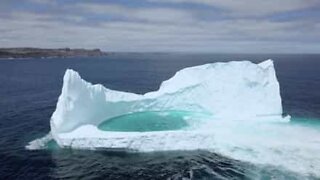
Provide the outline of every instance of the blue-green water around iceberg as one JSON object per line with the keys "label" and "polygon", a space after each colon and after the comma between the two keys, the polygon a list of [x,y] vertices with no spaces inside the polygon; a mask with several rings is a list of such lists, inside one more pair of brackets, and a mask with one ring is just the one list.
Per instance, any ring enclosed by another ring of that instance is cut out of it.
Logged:
{"label": "blue-green water around iceberg", "polygon": [[170,110],[172,111],[149,111],[132,113],[119,116],[109,119],[100,124],[98,128],[105,131],[110,131],[133,132],[137,132],[158,131],[162,131],[179,130],[183,129],[188,128],[190,124],[187,120],[192,118],[194,120],[199,119],[202,117],[208,116],[207,114],[194,112],[182,111],[176,111]]}

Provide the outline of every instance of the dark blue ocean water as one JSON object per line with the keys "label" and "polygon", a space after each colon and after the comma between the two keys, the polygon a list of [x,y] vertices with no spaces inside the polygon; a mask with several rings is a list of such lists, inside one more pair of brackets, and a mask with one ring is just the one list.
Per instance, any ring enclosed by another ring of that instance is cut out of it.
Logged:
{"label": "dark blue ocean water", "polygon": [[29,151],[24,148],[28,142],[49,133],[49,120],[54,109],[61,90],[63,74],[67,68],[71,68],[79,72],[83,78],[92,83],[100,83],[111,89],[139,93],[157,90],[161,82],[171,77],[176,71],[186,67],[219,61],[242,60],[250,60],[254,62],[259,62],[270,58],[274,60],[278,79],[280,83],[284,112],[293,116],[314,119],[320,119],[320,55],[281,55],[209,54],[132,54],[112,54],[106,57],[96,58],[77,58],[63,59],[59,58],[45,59],[32,59],[0,60],[0,179],[108,179],[224,179],[301,179],[294,173],[268,166],[259,166],[231,159],[215,154],[204,151],[182,152],[164,152],[141,154],[137,153],[133,154],[97,151],[61,150],[49,150]]}

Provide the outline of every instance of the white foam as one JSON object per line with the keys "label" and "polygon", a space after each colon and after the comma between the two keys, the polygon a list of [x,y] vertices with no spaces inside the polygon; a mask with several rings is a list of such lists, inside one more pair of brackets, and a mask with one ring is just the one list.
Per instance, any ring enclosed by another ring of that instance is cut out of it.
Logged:
{"label": "white foam", "polygon": [[46,149],[48,144],[51,140],[53,140],[51,133],[48,133],[47,135],[41,138],[36,139],[28,143],[30,144],[26,145],[26,149],[31,150],[33,150]]}

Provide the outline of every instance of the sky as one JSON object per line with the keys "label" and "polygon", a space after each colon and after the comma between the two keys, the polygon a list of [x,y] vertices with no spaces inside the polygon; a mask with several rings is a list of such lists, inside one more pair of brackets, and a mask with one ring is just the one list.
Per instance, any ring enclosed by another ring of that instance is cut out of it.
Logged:
{"label": "sky", "polygon": [[320,0],[314,0],[104,0],[0,0],[0,47],[7,47],[76,48],[99,48],[105,51],[120,52],[194,52],[217,53],[320,53]]}

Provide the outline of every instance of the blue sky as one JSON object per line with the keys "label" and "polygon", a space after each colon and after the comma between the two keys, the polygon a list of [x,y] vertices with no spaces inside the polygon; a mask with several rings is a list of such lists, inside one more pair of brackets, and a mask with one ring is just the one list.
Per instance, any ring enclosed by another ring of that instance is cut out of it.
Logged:
{"label": "blue sky", "polygon": [[314,0],[181,0],[111,0],[105,1],[97,0],[0,0],[0,47],[24,47],[28,46],[35,47],[58,48],[62,47],[81,48],[98,48],[108,51],[141,52],[194,52],[233,53],[320,53],[320,0]]}

